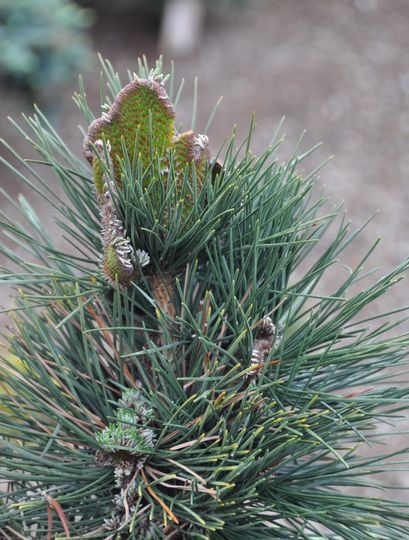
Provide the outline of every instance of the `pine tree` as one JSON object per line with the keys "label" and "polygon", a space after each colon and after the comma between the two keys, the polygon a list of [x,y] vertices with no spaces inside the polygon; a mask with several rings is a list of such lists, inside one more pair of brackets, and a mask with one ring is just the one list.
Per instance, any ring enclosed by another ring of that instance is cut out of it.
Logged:
{"label": "pine tree", "polygon": [[[75,99],[85,117],[84,157],[74,155],[40,111],[16,127],[38,153],[38,160],[26,160],[6,144],[20,166],[9,165],[19,179],[47,202],[69,247],[63,251],[23,196],[13,202],[24,221],[2,215],[2,228],[20,250],[2,246],[1,250],[15,270],[3,270],[2,281],[14,288],[14,305],[0,369],[1,473],[5,486],[1,493],[0,532],[3,538],[64,539],[68,538],[253,540],[260,539],[357,540],[409,539],[407,504],[392,499],[382,481],[382,471],[406,470],[405,451],[379,444],[408,409],[409,388],[395,378],[406,370],[409,333],[397,331],[405,319],[404,308],[380,316],[364,314],[363,309],[397,283],[409,260],[359,292],[351,292],[365,275],[362,268],[373,248],[331,295],[321,296],[318,290],[323,276],[360,231],[352,231],[336,209],[325,210],[326,201],[313,195],[315,172],[303,178],[298,170],[307,153],[279,162],[274,144],[258,157],[249,150],[254,123],[243,143],[238,143],[234,133],[217,154],[211,153],[207,135],[175,130],[176,106],[174,75],[163,77],[161,61],[152,70],[142,61],[124,86],[108,61],[102,61],[102,115],[95,120],[82,87]],[[66,196],[61,199],[42,175],[45,166],[53,171]],[[339,227],[308,267],[317,243],[334,223]],[[374,495],[365,497],[358,489],[370,486]],[[368,444],[378,451],[365,458]]]}

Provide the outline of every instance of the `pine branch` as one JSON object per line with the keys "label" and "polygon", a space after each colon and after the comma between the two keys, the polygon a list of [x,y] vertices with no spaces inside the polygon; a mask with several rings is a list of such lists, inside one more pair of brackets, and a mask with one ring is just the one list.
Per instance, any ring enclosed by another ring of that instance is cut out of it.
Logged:
{"label": "pine branch", "polygon": [[[71,244],[71,251],[63,251],[24,198],[14,201],[13,217],[1,216],[4,233],[24,251],[24,257],[3,245],[0,250],[17,271],[4,269],[0,280],[13,287],[15,305],[4,337],[7,344],[0,365],[0,457],[5,489],[1,492],[0,533],[6,538],[35,538],[212,539],[398,540],[409,537],[408,505],[391,497],[382,478],[386,471],[407,471],[407,449],[390,450],[408,409],[407,352],[406,308],[368,317],[366,308],[398,283],[409,265],[409,259],[376,281],[363,267],[378,241],[331,295],[319,294],[320,284],[359,232],[339,218],[339,208],[328,208],[325,199],[315,197],[313,174],[303,179],[298,170],[309,152],[280,163],[274,145],[257,157],[250,152],[253,122],[245,139],[239,146],[234,135],[214,157],[208,152],[207,141],[192,132],[174,133],[173,111],[182,93],[183,81],[177,89],[174,72],[163,78],[161,60],[152,71],[143,59],[125,87],[109,62],[102,60],[101,95],[102,120],[95,120],[81,83],[75,99],[91,129],[85,130],[88,162],[73,154],[39,110],[18,130],[39,153],[39,159],[27,161],[12,150],[19,168],[9,165],[23,183],[49,203],[61,233]],[[51,168],[65,195],[62,200],[42,178],[43,167]],[[317,244],[325,245],[307,271]],[[330,240],[322,239],[337,222],[339,226]],[[368,458],[363,449],[370,445],[377,452]],[[118,115],[138,109],[140,115]],[[369,487],[373,497],[359,494]],[[373,283],[362,289],[363,278]]]}

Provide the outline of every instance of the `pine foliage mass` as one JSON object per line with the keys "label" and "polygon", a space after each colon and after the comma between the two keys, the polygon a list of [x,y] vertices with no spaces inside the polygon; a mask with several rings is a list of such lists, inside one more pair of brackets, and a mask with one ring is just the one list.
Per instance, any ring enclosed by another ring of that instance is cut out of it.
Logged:
{"label": "pine foliage mass", "polygon": [[[67,247],[63,250],[24,197],[9,200],[14,210],[0,219],[8,241],[0,249],[9,262],[0,280],[14,289],[14,303],[0,367],[1,477],[0,533],[2,538],[63,539],[93,538],[155,540],[207,539],[408,540],[409,532],[407,505],[388,494],[382,472],[406,469],[406,451],[382,444],[407,411],[409,388],[396,377],[406,370],[409,333],[398,330],[405,317],[404,308],[381,316],[367,315],[366,306],[383,295],[409,266],[408,260],[380,279],[369,278],[362,269],[373,247],[331,295],[320,295],[321,280],[357,234],[339,215],[339,209],[326,210],[326,201],[313,195],[314,172],[302,178],[299,165],[310,152],[278,161],[275,142],[257,158],[250,150],[253,123],[245,142],[237,143],[234,131],[219,152],[210,154],[208,136],[195,133],[195,110],[190,131],[177,132],[175,116],[183,82],[177,91],[174,74],[163,78],[160,60],[152,70],[142,61],[124,86],[108,61],[102,61],[101,117],[95,120],[82,87],[75,99],[84,116],[85,158],[73,154],[39,109],[16,128],[40,156],[35,160],[24,159],[5,143],[13,158],[8,164],[18,178],[49,205]],[[64,193],[62,199],[43,175],[50,168]],[[332,239],[317,244],[331,226]],[[360,282],[364,278],[373,280],[365,289]]]}

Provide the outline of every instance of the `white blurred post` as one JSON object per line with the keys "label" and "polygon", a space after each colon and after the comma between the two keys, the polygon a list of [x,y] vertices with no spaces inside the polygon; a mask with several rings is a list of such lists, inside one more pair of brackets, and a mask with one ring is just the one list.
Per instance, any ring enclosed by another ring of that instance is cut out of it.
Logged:
{"label": "white blurred post", "polygon": [[160,40],[160,52],[167,55],[182,56],[192,53],[197,47],[200,40],[205,13],[205,8],[203,0],[166,0],[162,21]]}

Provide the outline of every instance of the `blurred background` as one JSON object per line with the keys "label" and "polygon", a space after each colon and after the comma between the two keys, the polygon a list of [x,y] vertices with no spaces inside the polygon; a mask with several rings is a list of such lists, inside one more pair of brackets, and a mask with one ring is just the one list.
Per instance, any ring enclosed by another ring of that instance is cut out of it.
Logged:
{"label": "blurred background", "polygon": [[[187,121],[191,116],[194,76],[199,75],[199,101],[197,130],[203,129],[214,105],[220,96],[224,97],[209,134],[214,152],[236,123],[240,135],[246,134],[252,112],[256,111],[257,125],[253,148],[256,153],[268,145],[282,116],[286,117],[282,130],[287,139],[279,153],[282,158],[292,152],[303,130],[307,129],[301,149],[305,150],[320,141],[324,142],[304,166],[311,170],[330,156],[335,156],[320,173],[319,183],[334,205],[344,199],[348,217],[358,227],[380,208],[380,213],[345,254],[343,263],[351,266],[358,263],[375,238],[382,236],[383,242],[372,258],[370,267],[381,266],[380,276],[408,255],[409,205],[408,175],[409,169],[409,0],[76,0],[0,0],[0,34],[1,136],[24,155],[30,155],[30,149],[8,121],[7,116],[19,118],[21,113],[31,113],[34,100],[44,110],[69,146],[80,155],[82,139],[78,126],[82,121],[71,96],[77,88],[77,74],[83,73],[89,102],[99,117],[99,69],[96,52],[110,59],[120,73],[136,68],[136,57],[145,54],[151,63],[162,52],[167,67],[174,58],[177,75],[185,77],[187,84],[178,111],[178,118]],[[408,287],[404,283],[371,309],[375,312],[408,304]],[[17,177],[2,166],[0,174],[1,186],[14,198],[22,189]],[[347,269],[341,266],[324,284],[329,292],[338,278],[346,276]],[[41,213],[43,204],[31,193],[24,193]],[[12,202],[2,196],[1,211],[12,212]],[[52,218],[47,210],[40,215],[53,231]],[[400,486],[403,481],[397,474],[393,482]],[[0,303],[6,304],[3,291]],[[11,157],[2,149],[3,157]]]}

